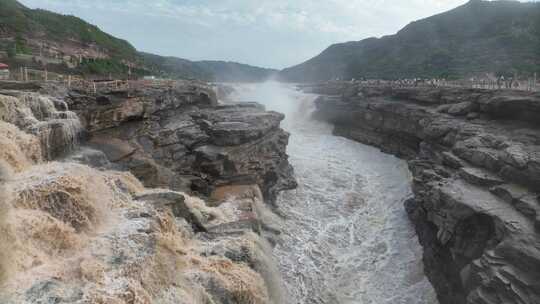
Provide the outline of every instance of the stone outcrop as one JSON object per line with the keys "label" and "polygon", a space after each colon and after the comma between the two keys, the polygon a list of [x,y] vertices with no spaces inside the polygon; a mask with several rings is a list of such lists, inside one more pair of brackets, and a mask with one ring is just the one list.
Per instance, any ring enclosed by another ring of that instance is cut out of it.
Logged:
{"label": "stone outcrop", "polygon": [[540,303],[540,138],[540,93],[453,88],[410,88],[366,87],[341,83],[307,88],[324,95],[318,99],[316,117],[335,124],[335,133],[381,149],[407,159],[412,173],[415,197],[406,203],[408,213],[415,226],[424,251],[425,271],[436,290],[441,304],[476,303]]}
{"label": "stone outcrop", "polygon": [[265,200],[271,204],[279,191],[294,188],[296,184],[292,176],[292,168],[288,162],[285,151],[289,135],[278,126],[285,116],[275,112],[268,112],[260,105],[253,103],[226,105],[218,105],[214,92],[210,87],[188,84],[167,88],[149,88],[89,94],[71,91],[66,99],[69,105],[81,118],[88,133],[90,146],[103,151],[113,163],[129,170],[150,187],[166,187],[210,196],[217,187],[231,185],[256,184],[262,189]]}
{"label": "stone outcrop", "polygon": [[[0,258],[0,303],[110,303],[261,304],[284,303],[282,283],[266,239],[280,232],[269,220],[272,214],[267,205],[281,189],[289,189],[295,185],[285,151],[289,134],[278,128],[283,116],[254,104],[219,106],[211,89],[199,84],[182,83],[173,88],[154,88],[93,94],[54,89],[57,99],[34,92],[0,91]],[[206,202],[192,194],[204,194]],[[144,186],[134,175],[142,179]]]}

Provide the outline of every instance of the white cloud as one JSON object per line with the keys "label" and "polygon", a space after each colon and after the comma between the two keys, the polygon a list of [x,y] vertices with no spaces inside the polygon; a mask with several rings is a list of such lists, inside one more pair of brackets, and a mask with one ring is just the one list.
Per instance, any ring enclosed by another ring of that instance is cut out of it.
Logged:
{"label": "white cloud", "polygon": [[50,9],[55,11],[74,14],[100,26],[105,30],[133,42],[140,49],[168,55],[172,55],[193,59],[219,59],[241,61],[252,64],[279,68],[298,63],[315,55],[329,45],[333,43],[385,35],[394,33],[411,21],[442,12],[467,2],[466,0],[262,0],[92,0],[22,0],[26,5]]}

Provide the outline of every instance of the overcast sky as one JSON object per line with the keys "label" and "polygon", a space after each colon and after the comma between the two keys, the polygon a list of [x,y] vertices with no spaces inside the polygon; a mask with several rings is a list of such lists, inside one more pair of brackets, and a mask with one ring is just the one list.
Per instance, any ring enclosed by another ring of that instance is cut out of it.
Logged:
{"label": "overcast sky", "polygon": [[410,22],[442,12],[467,2],[467,0],[91,0],[21,0],[25,5],[34,8],[38,7],[62,13],[75,15],[97,25],[106,32],[128,40],[139,50],[195,60],[207,59],[236,61],[264,67],[283,68],[300,63],[316,55],[333,43],[364,39],[370,37],[392,34]]}

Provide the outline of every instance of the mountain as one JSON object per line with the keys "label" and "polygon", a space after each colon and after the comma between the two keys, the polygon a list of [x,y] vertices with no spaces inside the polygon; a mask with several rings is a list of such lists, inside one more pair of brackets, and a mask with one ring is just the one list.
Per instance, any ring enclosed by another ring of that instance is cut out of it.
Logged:
{"label": "mountain", "polygon": [[257,82],[264,81],[270,78],[278,72],[277,70],[262,68],[234,62],[216,61],[194,61],[173,57],[165,57],[147,53],[140,53],[143,59],[144,65],[149,70],[155,75],[160,77],[171,78],[181,77],[182,78],[194,78],[211,81],[224,82]]}
{"label": "mountain", "polygon": [[540,3],[522,3],[515,1],[487,1],[473,0],[464,5],[450,11],[411,23],[394,35],[332,45],[319,55],[301,64],[281,71],[280,78],[287,81],[304,82],[321,81],[339,78],[343,79],[360,78],[392,79],[420,77],[441,77],[458,78],[487,73],[506,74],[510,75],[516,72],[529,75],[535,72],[540,72]]}
{"label": "mountain", "polygon": [[196,62],[174,57],[166,57],[137,51],[129,42],[111,35],[75,16],[63,15],[40,9],[31,9],[14,0],[0,0],[0,61],[8,63],[13,68],[24,66],[36,69],[44,69],[63,74],[79,74],[94,78],[113,77],[126,77],[130,72],[136,76],[150,75],[167,78],[178,79],[192,78],[209,81],[262,81],[277,71],[231,62],[209,61]]}
{"label": "mountain", "polygon": [[87,49],[91,49],[92,52],[101,53],[105,56],[129,59],[133,59],[136,55],[136,50],[131,44],[124,40],[116,38],[102,31],[97,27],[88,23],[81,19],[73,16],[58,14],[44,10],[38,9],[30,9],[14,0],[0,0],[0,37],[4,40],[11,38],[15,38],[22,52],[30,52],[32,46],[43,47],[37,43],[45,44],[62,45],[66,47],[68,53],[70,46],[73,53]]}
{"label": "mountain", "polygon": [[278,70],[262,68],[244,64],[234,62],[216,61],[196,61],[196,65],[209,72],[214,76],[215,81],[222,82],[261,82],[271,78],[278,73]]}
{"label": "mountain", "polygon": [[165,78],[192,78],[204,80],[214,80],[214,75],[210,72],[203,69],[194,62],[189,60],[173,57],[166,57],[142,52],[138,54],[141,56],[143,64],[150,72],[154,76]]}

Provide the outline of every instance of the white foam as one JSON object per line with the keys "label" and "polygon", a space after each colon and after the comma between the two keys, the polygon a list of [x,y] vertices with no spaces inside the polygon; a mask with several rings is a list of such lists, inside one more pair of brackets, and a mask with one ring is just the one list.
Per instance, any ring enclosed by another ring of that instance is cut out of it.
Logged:
{"label": "white foam", "polygon": [[403,201],[411,195],[410,175],[405,162],[375,149],[331,134],[332,126],[311,120],[315,96],[300,93],[285,85],[273,83],[259,85],[243,85],[238,87],[236,99],[262,102],[270,110],[282,111],[288,116],[282,125],[292,134],[288,150],[299,184],[298,189],[283,193],[278,200],[279,210],[289,217],[284,222],[282,242],[278,244],[274,251],[285,279],[291,303],[319,303],[430,304],[437,303],[434,291],[422,272],[421,249],[403,206]]}

